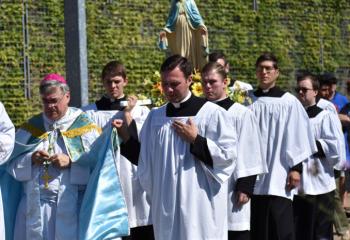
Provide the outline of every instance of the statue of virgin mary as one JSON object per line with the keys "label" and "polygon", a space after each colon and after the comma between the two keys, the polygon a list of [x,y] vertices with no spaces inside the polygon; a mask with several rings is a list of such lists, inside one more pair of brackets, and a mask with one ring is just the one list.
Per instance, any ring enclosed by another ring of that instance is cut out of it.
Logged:
{"label": "statue of virgin mary", "polygon": [[159,46],[162,50],[166,50],[169,47],[171,54],[178,54],[190,60],[195,68],[200,70],[208,61],[208,32],[194,0],[171,0],[171,5],[170,10],[165,27],[162,30],[159,37]]}

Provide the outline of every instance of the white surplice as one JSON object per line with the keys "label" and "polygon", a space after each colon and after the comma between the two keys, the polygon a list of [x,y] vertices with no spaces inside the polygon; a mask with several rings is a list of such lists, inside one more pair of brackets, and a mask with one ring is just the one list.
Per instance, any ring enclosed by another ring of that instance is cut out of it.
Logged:
{"label": "white surplice", "polygon": [[0,101],[0,165],[4,164],[9,158],[12,152],[14,146],[15,136],[15,130],[14,126],[5,109],[2,103]]}
{"label": "white surplice", "polygon": [[[336,126],[337,130],[342,132],[342,127],[338,114],[337,110],[334,104],[330,101],[320,98],[316,105],[322,109],[326,110],[330,112],[334,115],[335,118],[333,118],[334,120],[333,124]],[[341,145],[340,150],[340,160],[337,165],[336,165],[333,167],[337,170],[344,170],[344,166],[346,166],[346,142],[347,140],[343,133],[340,138],[339,141]]]}
{"label": "white surplice", "polygon": [[[4,164],[9,158],[12,152],[14,146],[15,138],[15,128],[6,111],[2,103],[0,101],[0,165]],[[0,190],[0,239],[5,239],[5,231],[4,222],[3,207],[1,189]]]}
{"label": "white surplice", "polygon": [[[127,206],[128,211],[129,223],[130,228],[134,228],[134,227],[151,225],[150,212],[150,207],[148,202],[146,198],[146,193],[142,188],[140,184],[139,180],[137,176],[137,166],[133,164],[121,154],[120,161],[117,162],[117,168],[119,172],[120,179]],[[112,119],[123,119],[123,111],[109,111],[105,110],[101,111],[97,110],[96,104],[92,104],[83,108],[93,121],[103,129],[107,124],[111,124]],[[144,106],[136,106],[131,110],[131,115],[136,124],[138,133],[139,133],[146,118],[149,112],[148,108]]]}
{"label": "white surplice", "polygon": [[326,100],[322,98],[320,98],[317,103],[317,106],[321,108],[322,109],[329,111],[335,114],[338,114],[337,110],[334,104],[330,101]]}
{"label": "white surplice", "polygon": [[333,191],[336,187],[333,168],[341,161],[341,150],[342,144],[339,140],[343,139],[342,135],[343,135],[339,128],[333,123],[339,120],[336,115],[328,111],[324,110],[311,119],[310,120],[315,138],[315,140],[319,141],[325,154],[325,157],[320,159],[314,156],[310,156],[307,161],[303,162],[303,170],[300,189],[303,193],[310,195],[315,195],[324,194]]}
{"label": "white surplice", "polygon": [[258,124],[254,115],[248,108],[238,103],[234,103],[228,110],[233,125],[238,137],[237,152],[237,162],[236,167],[229,181],[228,210],[228,229],[231,231],[245,231],[250,230],[250,201],[240,207],[237,205],[235,195],[234,187],[236,184],[237,179],[249,176],[262,174],[267,172],[267,168],[266,163],[262,156],[260,132],[258,128]]}
{"label": "white surplice", "polygon": [[232,134],[233,130],[225,110],[213,103],[206,102],[200,109],[196,115],[191,117],[198,129],[198,134],[206,138],[208,147],[213,163],[213,167],[208,166],[190,153],[190,144],[186,142],[173,130],[172,123],[176,119],[187,123],[189,117],[166,117],[166,105],[151,111],[143,126],[140,136],[141,144],[141,149],[138,167],[138,174],[141,184],[151,201],[151,212],[155,238],[159,240],[165,239],[170,240],[205,239],[216,240],[227,239],[227,180],[231,175],[235,165],[236,154],[235,150],[236,139]]}
{"label": "white surplice", "polygon": [[280,97],[270,97],[266,96],[258,97],[256,101],[249,107],[254,113],[258,121],[262,139],[262,144],[263,154],[268,166],[268,174],[260,175],[256,182],[254,194],[261,195],[273,195],[291,199],[293,198],[293,191],[287,191],[286,186],[287,178],[290,168],[304,161],[315,152],[317,151],[316,145],[311,128],[310,122],[305,110],[301,104],[294,96],[287,92]]}

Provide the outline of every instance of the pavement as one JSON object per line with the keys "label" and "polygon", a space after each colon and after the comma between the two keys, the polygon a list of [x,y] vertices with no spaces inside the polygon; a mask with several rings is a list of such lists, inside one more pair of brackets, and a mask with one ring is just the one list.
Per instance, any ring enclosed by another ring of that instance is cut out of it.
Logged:
{"label": "pavement", "polygon": [[348,218],[349,225],[349,229],[346,235],[342,236],[337,236],[339,235],[334,234],[334,240],[350,240],[350,193],[347,193],[345,203],[345,208],[346,214]]}

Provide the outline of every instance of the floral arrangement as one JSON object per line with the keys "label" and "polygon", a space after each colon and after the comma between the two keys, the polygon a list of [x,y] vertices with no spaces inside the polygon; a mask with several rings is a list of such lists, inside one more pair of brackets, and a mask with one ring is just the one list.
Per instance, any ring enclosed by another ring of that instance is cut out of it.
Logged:
{"label": "floral arrangement", "polygon": [[233,87],[229,88],[228,92],[228,96],[235,102],[237,102],[244,105],[248,105],[252,104],[253,100],[252,99],[249,95],[249,92],[241,87],[238,82],[239,81],[235,81]]}
{"label": "floral arrangement", "polygon": [[[241,87],[237,81],[234,84],[234,86],[230,88],[226,88],[226,93],[229,98],[235,102],[237,102],[245,105],[249,105],[253,102],[247,91]],[[201,81],[201,75],[199,71],[195,70],[193,75],[192,78],[193,82],[191,86],[191,90],[194,95],[199,97],[203,97],[204,96]],[[230,84],[231,79],[227,77],[227,86],[231,85]]]}
{"label": "floral arrangement", "polygon": [[192,80],[191,91],[194,95],[198,97],[204,97],[203,90],[201,82],[201,76],[200,71],[199,71],[195,69],[193,74],[192,75]]}
{"label": "floral arrangement", "polygon": [[[160,73],[159,71],[155,71],[149,78],[144,79],[143,88],[144,90],[147,94],[148,98],[150,98],[154,107],[158,107],[162,105],[166,102],[166,99],[164,98],[162,89],[161,84],[161,80]],[[147,98],[145,96],[141,95],[137,97],[140,99],[145,98]]]}

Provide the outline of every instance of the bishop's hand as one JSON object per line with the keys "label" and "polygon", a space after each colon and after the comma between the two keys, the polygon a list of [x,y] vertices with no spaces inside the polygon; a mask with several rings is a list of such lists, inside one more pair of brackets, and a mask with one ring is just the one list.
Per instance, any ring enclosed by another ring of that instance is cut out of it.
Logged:
{"label": "bishop's hand", "polygon": [[54,166],[60,169],[69,168],[71,164],[71,160],[69,156],[65,154],[61,153],[62,154],[55,154],[50,157],[49,160]]}
{"label": "bishop's hand", "polygon": [[42,165],[44,161],[48,160],[49,158],[49,153],[47,151],[43,150],[39,150],[37,151],[36,151],[32,154],[31,159],[33,164],[36,165]]}
{"label": "bishop's hand", "polygon": [[198,129],[194,122],[190,117],[185,124],[179,120],[174,120],[172,126],[177,134],[184,140],[187,142],[191,143],[195,143],[194,142],[198,134]]}

